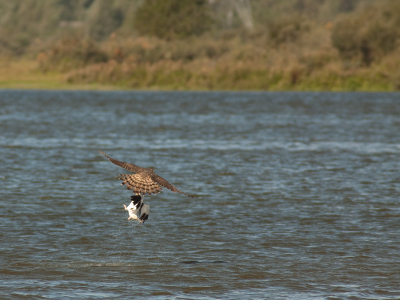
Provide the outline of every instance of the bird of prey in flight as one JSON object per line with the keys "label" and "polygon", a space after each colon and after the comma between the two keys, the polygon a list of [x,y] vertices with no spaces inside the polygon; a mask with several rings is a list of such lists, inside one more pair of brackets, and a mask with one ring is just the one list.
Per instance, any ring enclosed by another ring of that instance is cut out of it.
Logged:
{"label": "bird of prey in flight", "polygon": [[108,158],[112,163],[116,165],[132,172],[137,173],[128,175],[124,174],[118,174],[121,176],[120,180],[123,180],[122,185],[125,185],[129,190],[133,190],[133,193],[137,195],[149,195],[159,193],[162,191],[162,187],[165,187],[173,192],[177,192],[192,198],[194,197],[185,193],[179,190],[163,178],[154,173],[154,169],[140,167],[135,165],[124,162],[119,161],[110,157],[106,154],[99,150],[99,152]]}
{"label": "bird of prey in flight", "polygon": [[[118,179],[123,180],[122,185],[124,185],[136,195],[131,197],[132,202],[127,208],[124,204],[125,210],[128,210],[130,216],[129,219],[136,219],[140,222],[147,220],[149,213],[149,205],[145,205],[143,202],[144,195],[148,194],[149,195],[160,193],[162,191],[162,187],[166,188],[170,190],[187,196],[192,198],[194,197],[179,190],[163,178],[156,174],[155,174],[153,169],[140,167],[136,165],[116,160],[110,157],[105,153],[99,150],[99,152],[109,159],[113,164],[135,173],[136,174],[118,174],[122,177]],[[142,214],[142,208],[144,209]]]}

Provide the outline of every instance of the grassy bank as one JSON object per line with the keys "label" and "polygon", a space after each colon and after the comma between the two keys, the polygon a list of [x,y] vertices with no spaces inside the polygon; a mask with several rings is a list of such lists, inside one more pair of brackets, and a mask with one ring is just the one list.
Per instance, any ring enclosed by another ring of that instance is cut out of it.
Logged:
{"label": "grassy bank", "polygon": [[73,71],[67,75],[67,79],[72,85],[84,82],[88,84],[102,82],[107,85],[111,80],[116,87],[136,89],[179,90],[260,90],[283,91],[395,91],[394,84],[382,74],[372,74],[367,71],[349,72],[343,72],[335,70],[323,70],[307,76],[306,71],[300,67],[287,70],[269,70],[265,68],[234,66],[216,66],[209,69],[205,68],[200,72],[193,72],[189,66],[179,66],[169,69],[164,64],[148,67],[144,66],[104,65],[93,66],[77,71]]}
{"label": "grassy bank", "polygon": [[0,61],[0,88],[88,89],[195,90],[261,90],[286,91],[400,91],[400,2],[395,0],[375,1],[372,5],[357,8],[351,13],[335,15],[333,21],[324,22],[316,16],[309,18],[303,13],[288,13],[272,19],[265,23],[260,22],[251,29],[242,27],[208,29],[201,33],[161,37],[155,35],[120,29],[94,39],[80,29],[66,31],[28,42],[21,38],[14,41],[3,40]]}
{"label": "grassy bank", "polygon": [[70,84],[65,79],[65,74],[56,71],[50,72],[42,72],[39,68],[39,64],[37,60],[17,59],[0,59],[0,89],[48,89],[95,90],[105,90],[120,89],[120,87],[95,83],[87,84]]}
{"label": "grassy bank", "polygon": [[312,68],[306,63],[290,63],[280,62],[280,67],[276,64],[269,66],[264,62],[222,61],[218,62],[208,59],[197,60],[190,62],[176,62],[168,60],[163,60],[152,64],[146,63],[111,61],[93,64],[67,71],[57,70],[42,71],[39,60],[0,60],[0,88],[25,89],[63,89],[96,90],[136,89],[141,90],[260,90],[283,91],[395,91],[400,89],[400,74],[393,62],[394,58],[389,58],[384,63],[367,68],[353,68],[347,69],[337,62],[326,63],[322,68]]}
{"label": "grassy bank", "polygon": [[[16,4],[4,6],[2,26],[0,33],[0,88],[89,89],[192,90],[249,90],[300,91],[400,91],[400,4],[399,0],[375,1],[335,1],[303,1],[287,0],[285,7],[280,7],[276,1],[264,0],[251,1],[252,5],[260,10],[255,24],[243,26],[229,18],[225,20],[222,12],[235,10],[231,7],[206,1],[196,2],[209,17],[209,25],[198,31],[198,26],[190,21],[196,16],[202,23],[205,17],[196,9],[190,9],[180,6],[187,18],[188,11],[194,14],[183,21],[173,5],[183,3],[176,0],[164,1],[158,0],[146,1],[149,15],[143,19],[139,8],[130,1],[94,1],[76,2],[74,6],[65,5],[71,1],[54,1],[50,7],[36,1],[20,1]],[[267,18],[264,13],[274,8],[278,9],[276,16]],[[52,22],[44,15],[57,15]],[[43,23],[29,19],[35,10],[34,16]],[[156,26],[147,20],[163,21]],[[139,18],[134,22],[129,18],[135,16]],[[23,21],[32,20],[18,25],[17,20]],[[24,28],[31,28],[31,33],[26,33]]]}
{"label": "grassy bank", "polygon": [[284,91],[393,91],[398,89],[399,82],[395,81],[397,77],[386,68],[382,71],[380,67],[368,68],[346,69],[339,64],[334,62],[319,68],[312,68],[304,63],[283,64],[279,67],[275,65],[270,67],[264,62],[238,62],[230,61],[215,62],[211,60],[202,60],[188,63],[165,61],[152,64],[122,63],[112,62],[95,64],[77,70],[73,70],[67,73],[65,79],[72,84],[87,83],[96,83],[111,84],[126,88],[143,89],[204,90],[261,90]]}
{"label": "grassy bank", "polygon": [[380,63],[369,67],[347,67],[342,63],[334,59],[336,53],[311,53],[301,56],[290,56],[289,52],[283,53],[275,50],[269,52],[266,56],[251,60],[241,60],[227,57],[217,60],[205,58],[185,62],[163,59],[152,63],[126,59],[119,62],[115,59],[103,62],[65,70],[58,68],[43,70],[43,62],[36,60],[0,60],[0,88],[33,89],[83,89],[104,90],[127,89],[150,90],[260,90],[283,91],[395,91],[400,89],[400,73],[397,69],[400,59],[395,54]]}

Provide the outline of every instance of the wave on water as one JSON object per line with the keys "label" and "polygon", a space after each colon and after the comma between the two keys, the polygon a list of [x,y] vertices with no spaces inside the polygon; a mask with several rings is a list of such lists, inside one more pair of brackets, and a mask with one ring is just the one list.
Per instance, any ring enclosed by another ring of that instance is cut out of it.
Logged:
{"label": "wave on water", "polygon": [[250,139],[236,140],[203,140],[195,139],[189,140],[177,139],[155,140],[139,140],[131,142],[127,141],[93,138],[74,138],[70,139],[52,138],[21,138],[17,140],[8,138],[0,137],[0,146],[7,148],[36,148],[40,149],[61,148],[86,148],[90,147],[106,149],[123,149],[128,148],[135,149],[186,149],[213,150],[221,150],[223,151],[236,150],[250,151],[255,150],[266,150],[273,151],[277,150],[294,151],[347,151],[356,153],[375,154],[385,153],[390,154],[400,153],[400,144],[392,143],[382,143],[326,141],[300,142],[259,141]]}

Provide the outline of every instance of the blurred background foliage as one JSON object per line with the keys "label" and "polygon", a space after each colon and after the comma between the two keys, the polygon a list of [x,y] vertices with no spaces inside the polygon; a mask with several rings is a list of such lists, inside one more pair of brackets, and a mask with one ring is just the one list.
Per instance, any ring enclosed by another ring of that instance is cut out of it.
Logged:
{"label": "blurred background foliage", "polygon": [[137,9],[134,20],[134,28],[142,35],[156,36],[157,37],[170,40],[175,38],[185,38],[194,35],[199,35],[207,31],[211,26],[211,9],[206,0],[196,0],[186,1],[166,0],[162,1],[158,0],[147,0]]}
{"label": "blurred background foliage", "polygon": [[65,74],[65,81],[72,83],[99,83],[131,88],[190,89],[252,89],[287,90],[400,90],[400,0],[176,0],[0,0],[0,60],[21,59],[36,61],[41,72],[57,72]]}

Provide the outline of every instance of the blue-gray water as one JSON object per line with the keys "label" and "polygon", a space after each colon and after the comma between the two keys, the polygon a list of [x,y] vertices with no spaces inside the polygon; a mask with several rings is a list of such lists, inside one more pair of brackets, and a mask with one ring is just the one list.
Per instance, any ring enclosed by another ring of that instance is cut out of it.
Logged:
{"label": "blue-gray water", "polygon": [[[113,92],[12,91],[0,91],[0,299],[344,299],[400,299],[400,93],[265,93]],[[132,193],[119,184],[118,173],[130,173],[112,164],[98,153],[99,148],[114,158],[146,167],[154,167],[156,172],[184,192],[195,195],[194,199],[168,191],[144,199],[151,207],[150,216],[144,225],[128,220],[122,204],[129,204]]]}

